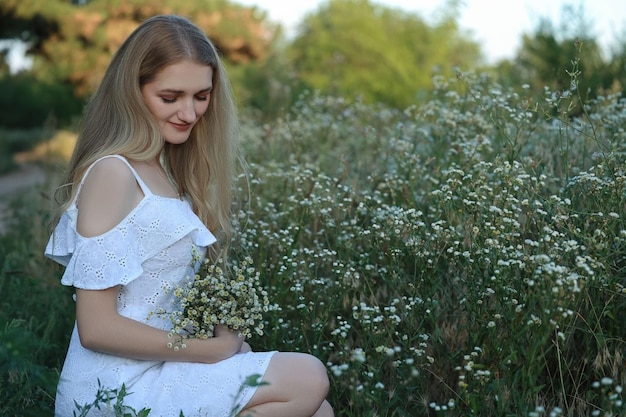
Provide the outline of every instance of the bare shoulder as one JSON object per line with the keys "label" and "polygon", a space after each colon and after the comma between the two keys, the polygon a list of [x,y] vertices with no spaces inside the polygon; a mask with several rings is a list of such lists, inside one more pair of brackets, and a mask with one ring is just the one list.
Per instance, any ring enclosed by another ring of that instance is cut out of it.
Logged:
{"label": "bare shoulder", "polygon": [[95,163],[85,179],[77,201],[78,212],[77,229],[80,234],[87,237],[100,235],[111,229],[126,217],[139,202],[143,196],[132,171],[125,162],[117,158],[105,158]]}
{"label": "bare shoulder", "polygon": [[134,181],[134,176],[127,164],[122,160],[116,157],[105,157],[94,163],[89,173],[85,179],[85,185],[90,181],[101,179],[102,177],[110,179],[112,181],[121,180],[121,182]]}

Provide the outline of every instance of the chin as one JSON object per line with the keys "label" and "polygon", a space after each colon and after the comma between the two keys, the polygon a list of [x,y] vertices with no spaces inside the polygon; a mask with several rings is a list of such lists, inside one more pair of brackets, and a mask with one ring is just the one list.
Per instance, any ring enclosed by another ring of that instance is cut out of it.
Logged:
{"label": "chin", "polygon": [[173,140],[165,139],[165,143],[166,142],[172,145],[181,145],[187,142],[188,138],[187,138],[180,140],[182,139]]}
{"label": "chin", "polygon": [[165,142],[176,145],[177,144],[182,144],[188,141],[188,140],[190,136],[191,135],[187,134],[175,133],[177,134],[172,134],[165,136],[164,135]]}

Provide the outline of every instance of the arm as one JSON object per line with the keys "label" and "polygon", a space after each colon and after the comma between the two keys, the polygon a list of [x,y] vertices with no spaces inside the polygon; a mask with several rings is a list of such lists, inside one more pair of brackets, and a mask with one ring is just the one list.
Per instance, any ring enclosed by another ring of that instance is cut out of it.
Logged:
{"label": "arm", "polygon": [[76,313],[78,330],[81,342],[85,348],[118,356],[146,360],[203,362],[208,363],[216,362],[227,358],[238,352],[244,340],[237,333],[224,328],[217,328],[215,337],[206,340],[196,339],[185,339],[186,349],[175,351],[167,347],[167,332],[144,324],[120,315],[117,311],[117,297],[119,286],[103,290],[83,290],[77,289]]}
{"label": "arm", "polygon": [[[203,362],[210,363],[227,358],[238,352],[244,340],[235,333],[225,328],[216,328],[216,337],[206,340],[194,339],[184,340],[188,348],[175,351],[167,347],[167,332],[120,315],[117,310],[117,300],[119,286],[101,290],[76,289],[76,314],[78,331],[81,343],[86,348],[119,356],[147,360],[163,360]],[[142,200],[143,195],[133,175],[124,162],[114,158],[107,158],[97,163],[92,169],[85,180],[77,201],[78,210],[77,230],[82,236],[89,237],[101,235],[116,225]]]}

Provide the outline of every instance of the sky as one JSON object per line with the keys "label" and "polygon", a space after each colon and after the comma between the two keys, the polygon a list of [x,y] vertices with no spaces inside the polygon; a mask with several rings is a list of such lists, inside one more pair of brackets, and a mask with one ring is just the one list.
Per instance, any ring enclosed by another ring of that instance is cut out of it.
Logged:
{"label": "sky", "polygon": [[[618,37],[623,35],[626,28],[626,2],[622,0],[463,0],[458,24],[461,29],[469,31],[474,40],[480,43],[485,57],[490,64],[500,59],[513,57],[520,45],[523,33],[533,33],[540,18],[547,18],[556,26],[562,22],[564,5],[571,5],[577,10],[582,6],[587,22],[591,23],[592,33],[606,54]],[[270,20],[283,24],[288,34],[293,33],[297,25],[307,13],[313,12],[327,0],[234,0],[239,4],[253,6],[266,11]],[[430,23],[436,22],[436,13],[446,4],[445,0],[371,0],[376,4],[417,14]]]}

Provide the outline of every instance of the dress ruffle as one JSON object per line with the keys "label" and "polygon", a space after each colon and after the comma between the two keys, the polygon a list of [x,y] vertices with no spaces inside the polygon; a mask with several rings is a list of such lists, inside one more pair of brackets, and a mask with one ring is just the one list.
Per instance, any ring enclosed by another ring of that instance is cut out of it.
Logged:
{"label": "dress ruffle", "polygon": [[[162,197],[152,193],[132,166],[125,158],[119,155],[110,155],[102,158],[116,158],[124,162],[132,172],[144,194],[144,198],[119,224],[103,234],[93,237],[83,237],[77,231],[78,210],[76,204],[77,195],[68,209],[61,217],[45,249],[45,255],[66,267],[61,284],[84,289],[105,289],[119,284],[125,285],[142,275],[144,261],[189,235],[193,244],[198,247],[206,247],[216,242],[216,238],[205,226],[193,212],[190,203],[186,200]],[[79,186],[79,192],[86,177],[99,159],[87,169]]]}
{"label": "dress ruffle", "polygon": [[[126,285],[141,275],[143,271],[142,265],[144,261],[186,236],[191,235],[192,242],[199,247],[206,247],[217,241],[214,236],[192,213],[188,202],[181,200],[161,197],[147,194],[129,215],[112,229],[101,235],[93,237],[83,237],[76,230],[77,209],[73,206],[62,216],[46,247],[45,255],[66,267],[61,281],[63,285],[72,286],[84,289],[105,289],[119,284]],[[169,211],[182,209],[177,205],[185,205],[184,209],[189,211],[190,216],[182,216],[186,220],[182,222],[179,216],[163,216]]]}

